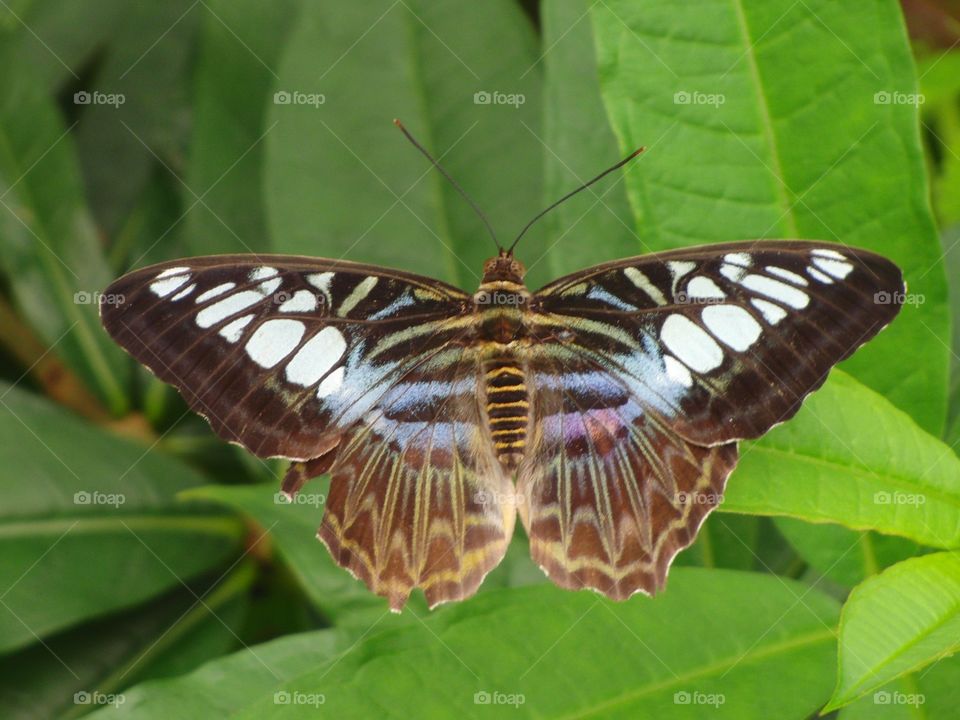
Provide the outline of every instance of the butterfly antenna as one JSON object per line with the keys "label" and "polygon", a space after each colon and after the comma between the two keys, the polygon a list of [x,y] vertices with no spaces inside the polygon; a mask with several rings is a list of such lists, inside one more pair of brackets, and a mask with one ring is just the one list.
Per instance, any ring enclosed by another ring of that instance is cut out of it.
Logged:
{"label": "butterfly antenna", "polygon": [[573,196],[594,184],[609,174],[620,168],[639,155],[646,150],[646,147],[640,147],[625,158],[607,169],[598,175],[562,197],[539,213],[525,225],[506,253],[511,254],[519,241],[530,228],[533,224],[549,212]]}
{"label": "butterfly antenna", "polygon": [[485,214],[466,192],[426,149],[418,142],[406,128],[399,119],[394,119],[393,122],[401,131],[416,149],[419,150],[466,201],[480,218],[484,224],[499,252],[502,252],[502,247],[498,241],[492,226]]}

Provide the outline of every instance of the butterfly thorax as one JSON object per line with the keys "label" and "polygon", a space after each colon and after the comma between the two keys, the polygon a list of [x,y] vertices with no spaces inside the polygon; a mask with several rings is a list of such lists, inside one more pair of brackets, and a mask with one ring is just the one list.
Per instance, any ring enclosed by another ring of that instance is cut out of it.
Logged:
{"label": "butterfly thorax", "polygon": [[526,443],[529,419],[529,401],[524,370],[517,353],[525,338],[524,316],[528,313],[531,295],[522,280],[525,268],[510,255],[503,254],[485,262],[483,281],[473,297],[475,311],[478,317],[478,341],[482,349],[485,401],[484,406],[490,433],[499,460],[505,470],[512,471],[520,464]]}

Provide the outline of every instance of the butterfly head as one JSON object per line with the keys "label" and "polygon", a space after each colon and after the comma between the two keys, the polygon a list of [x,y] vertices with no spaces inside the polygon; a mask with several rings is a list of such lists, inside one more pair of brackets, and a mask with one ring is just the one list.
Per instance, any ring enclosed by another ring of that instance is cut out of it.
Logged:
{"label": "butterfly head", "polygon": [[525,266],[508,251],[501,249],[499,255],[484,262],[482,283],[501,281],[507,281],[522,284],[523,278],[526,272]]}

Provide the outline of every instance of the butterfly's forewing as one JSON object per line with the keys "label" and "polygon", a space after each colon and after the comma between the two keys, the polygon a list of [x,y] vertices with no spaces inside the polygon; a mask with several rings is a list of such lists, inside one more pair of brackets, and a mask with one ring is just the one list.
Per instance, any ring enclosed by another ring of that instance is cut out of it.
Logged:
{"label": "butterfly's forewing", "polygon": [[520,471],[521,495],[529,505],[520,508],[537,562],[569,587],[587,586],[617,598],[662,587],[672,556],[692,541],[701,522],[719,501],[726,478],[736,461],[735,441],[758,436],[797,413],[804,397],[823,383],[830,368],[876,334],[897,314],[903,295],[902,275],[896,266],[873,253],[794,240],[720,245],[658,254],[609,263],[554,281],[535,295],[537,343],[531,352],[533,440]]}
{"label": "butterfly's forewing", "polygon": [[[344,262],[277,256],[223,256],[187,259],[138,270],[119,279],[107,290],[122,302],[102,306],[102,322],[113,338],[159,377],[175,386],[193,409],[206,417],[217,434],[263,457],[278,456],[309,462],[332,473],[330,495],[320,535],[339,564],[350,569],[398,610],[413,587],[424,587],[432,604],[470,594],[504,553],[516,515],[490,448],[477,440],[480,429],[477,368],[461,351],[467,325],[467,296],[450,286],[413,275]],[[294,492],[308,474],[292,472],[284,487]]]}
{"label": "butterfly's forewing", "polygon": [[569,326],[576,336],[574,344],[633,388],[645,404],[667,417],[674,430],[693,443],[709,445],[757,437],[796,414],[804,397],[824,383],[830,368],[850,355],[895,318],[903,298],[903,277],[897,265],[869,251],[798,241],[767,241],[718,245],[655,254],[602,265],[555,281],[537,293],[549,322]]}
{"label": "butterfly's forewing", "polygon": [[400,273],[389,273],[366,266],[281,256],[212,256],[186,259],[145,268],[125,275],[106,290],[123,301],[101,306],[102,322],[113,339],[160,378],[178,388],[192,409],[206,417],[217,434],[259,455],[304,459],[316,458],[330,439],[372,408],[388,385],[423,360],[425,348],[438,348],[463,331],[456,324],[464,296],[454,288]]}

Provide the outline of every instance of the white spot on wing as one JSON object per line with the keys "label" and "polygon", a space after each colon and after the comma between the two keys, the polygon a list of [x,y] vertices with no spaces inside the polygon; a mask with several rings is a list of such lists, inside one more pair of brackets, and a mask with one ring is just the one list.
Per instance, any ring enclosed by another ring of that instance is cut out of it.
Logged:
{"label": "white spot on wing", "polygon": [[837,279],[844,279],[855,267],[849,262],[830,259],[826,259],[819,257],[814,257],[813,262],[821,271]]}
{"label": "white spot on wing", "polygon": [[344,369],[342,366],[337,368],[326,377],[320,384],[317,389],[317,398],[322,399],[337,391],[341,387],[344,377]]}
{"label": "white spot on wing", "polygon": [[354,287],[351,293],[342,303],[337,311],[337,316],[344,317],[362,301],[376,285],[379,278],[375,276],[368,276]]}
{"label": "white spot on wing", "polygon": [[816,280],[822,283],[827,284],[831,284],[835,281],[830,276],[813,267],[807,267],[806,272],[812,277]]}
{"label": "white spot on wing", "polygon": [[183,274],[156,280],[156,281],[150,284],[150,290],[157,296],[162,298],[167,296],[174,292],[189,281],[191,275],[187,274]]}
{"label": "white spot on wing", "polygon": [[775,325],[787,316],[787,311],[775,304],[761,299],[751,299],[750,302],[761,314],[766,321],[771,325]]}
{"label": "white spot on wing", "polygon": [[259,292],[254,290],[248,290],[232,294],[200,311],[196,317],[196,324],[202,328],[208,328],[245,309],[264,299],[263,295]]}
{"label": "white spot on wing", "polygon": [[664,305],[668,302],[660,289],[655,286],[643,272],[633,267],[628,267],[623,270],[625,276],[639,289],[646,293],[657,305]]}
{"label": "white spot on wing", "polygon": [[702,318],[705,324],[712,334],[734,350],[742,352],[748,349],[760,336],[762,329],[759,323],[743,308],[733,305],[722,304],[706,307],[702,313]]}
{"label": "white spot on wing", "polygon": [[824,248],[819,248],[811,251],[812,255],[835,259],[838,260],[846,260],[845,256],[836,250]]}
{"label": "white spot on wing", "polygon": [[164,278],[169,276],[187,272],[191,269],[188,267],[174,267],[161,271],[156,277],[156,279]]}
{"label": "white spot on wing", "polygon": [[703,276],[695,276],[689,282],[687,286],[687,295],[692,298],[709,299],[724,299],[726,295],[710,278]]}
{"label": "white spot on wing", "polygon": [[299,321],[288,319],[274,319],[265,322],[255,330],[245,346],[246,351],[252,360],[264,368],[271,368],[296,348],[305,332],[305,324]]}
{"label": "white spot on wing", "polygon": [[249,280],[254,281],[263,280],[274,276],[278,274],[278,269],[268,266],[261,266],[252,270],[249,275]]}
{"label": "white spot on wing", "polygon": [[330,370],[343,355],[346,349],[346,343],[342,333],[334,327],[328,325],[304,344],[286,366],[286,376],[289,381],[304,386],[309,386],[314,384]]}
{"label": "white spot on wing", "polygon": [[749,274],[740,282],[743,286],[753,291],[772,298],[777,301],[798,309],[806,307],[809,303],[809,295],[794,286],[761,275]]}
{"label": "white spot on wing", "polygon": [[807,280],[801,276],[786,269],[776,266],[765,266],[765,271],[798,285],[807,286],[809,284]]}
{"label": "white spot on wing", "polygon": [[233,289],[237,285],[233,282],[227,282],[216,286],[208,290],[201,294],[195,299],[195,303],[199,304],[205,302]]}
{"label": "white spot on wing", "polygon": [[305,276],[308,282],[323,292],[328,306],[332,305],[332,297],[330,287],[331,282],[334,276],[334,272],[325,272],[321,273],[315,273]]}
{"label": "white spot on wing", "polygon": [[239,341],[242,336],[244,328],[253,320],[255,314],[248,314],[230,322],[219,331],[219,334],[231,343],[235,343]]}
{"label": "white spot on wing", "polygon": [[177,301],[189,295],[196,289],[197,285],[196,283],[192,283],[184,289],[180,291],[169,300],[173,301]]}
{"label": "white spot on wing", "polygon": [[315,310],[318,304],[316,296],[310,291],[301,289],[295,292],[293,296],[281,304],[279,308],[279,312],[311,312]]}
{"label": "white spot on wing", "polygon": [[720,366],[723,360],[723,352],[719,345],[703,330],[685,316],[677,314],[671,314],[664,322],[660,332],[661,339],[668,349],[687,366],[696,372],[707,372]]}
{"label": "white spot on wing", "polygon": [[741,252],[742,253],[729,253],[724,256],[724,261],[730,264],[746,268],[750,268],[752,264],[752,260],[749,254]]}
{"label": "white spot on wing", "polygon": [[687,367],[670,355],[666,355],[663,358],[668,378],[684,386],[689,388],[693,386],[693,379],[691,374]]}
{"label": "white spot on wing", "polygon": [[689,261],[669,261],[667,265],[675,283],[684,276],[696,268],[696,263]]}
{"label": "white spot on wing", "polygon": [[735,283],[739,283],[745,275],[747,271],[745,268],[738,265],[723,263],[719,271],[722,276]]}

